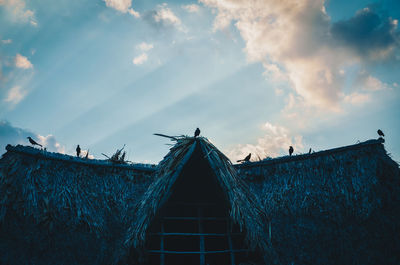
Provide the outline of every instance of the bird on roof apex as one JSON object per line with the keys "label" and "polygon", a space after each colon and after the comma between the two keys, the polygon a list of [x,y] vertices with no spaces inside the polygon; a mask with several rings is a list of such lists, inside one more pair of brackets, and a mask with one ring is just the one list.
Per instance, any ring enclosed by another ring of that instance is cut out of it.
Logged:
{"label": "bird on roof apex", "polygon": [[251,157],[251,153],[249,153],[244,159],[238,160],[236,161],[239,162],[249,162],[249,161]]}
{"label": "bird on roof apex", "polygon": [[199,136],[200,134],[200,130],[198,127],[195,131],[194,136],[195,138]]}
{"label": "bird on roof apex", "polygon": [[293,156],[292,155],[294,151],[294,149],[291,145],[289,148],[289,156]]}
{"label": "bird on roof apex", "polygon": [[32,145],[34,146],[35,145],[39,145],[37,146],[44,147],[42,145],[38,143],[30,137],[27,137],[27,138]]}
{"label": "bird on roof apex", "polygon": [[384,137],[385,136],[382,130],[378,129],[377,132],[379,136]]}
{"label": "bird on roof apex", "polygon": [[81,149],[79,145],[79,143],[76,148],[76,151],[77,157],[80,157]]}

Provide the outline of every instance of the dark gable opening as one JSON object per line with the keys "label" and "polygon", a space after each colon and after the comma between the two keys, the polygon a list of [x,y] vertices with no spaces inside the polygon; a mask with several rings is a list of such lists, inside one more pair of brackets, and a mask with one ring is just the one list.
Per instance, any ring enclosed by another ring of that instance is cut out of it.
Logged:
{"label": "dark gable opening", "polygon": [[198,145],[189,160],[184,167],[173,188],[171,196],[158,213],[151,225],[148,233],[147,248],[147,264],[156,264],[167,265],[176,264],[223,265],[230,265],[259,260],[257,254],[249,250],[244,241],[244,231],[240,231],[238,227],[233,225],[229,217],[229,206],[222,190],[217,182],[214,174]]}

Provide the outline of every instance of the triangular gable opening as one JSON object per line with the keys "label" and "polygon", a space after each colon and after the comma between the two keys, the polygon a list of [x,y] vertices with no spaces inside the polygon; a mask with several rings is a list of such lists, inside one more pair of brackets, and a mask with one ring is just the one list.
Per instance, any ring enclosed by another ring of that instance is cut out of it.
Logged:
{"label": "triangular gable opening", "polygon": [[151,224],[147,234],[148,238],[147,242],[148,264],[159,264],[164,265],[177,264],[222,265],[227,264],[232,265],[244,262],[259,261],[259,256],[254,252],[250,251],[244,242],[244,232],[239,230],[237,226],[233,225],[229,215],[229,205],[213,171],[205,158],[200,146],[198,144],[173,186],[171,195],[159,211]]}

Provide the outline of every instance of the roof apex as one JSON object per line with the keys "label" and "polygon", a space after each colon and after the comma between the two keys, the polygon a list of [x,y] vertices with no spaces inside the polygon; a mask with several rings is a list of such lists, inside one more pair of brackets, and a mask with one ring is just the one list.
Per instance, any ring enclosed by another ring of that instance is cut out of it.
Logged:
{"label": "roof apex", "polygon": [[196,146],[200,147],[206,161],[210,166],[215,175],[216,179],[226,196],[230,209],[230,216],[234,222],[247,231],[246,237],[247,241],[253,243],[252,247],[260,246],[265,247],[266,243],[263,234],[263,215],[257,205],[256,200],[244,181],[238,177],[236,170],[233,166],[229,159],[204,137],[181,137],[173,141],[177,141],[170,151],[159,164],[155,173],[155,180],[149,187],[138,207],[136,219],[136,223],[131,226],[128,232],[125,243],[128,246],[140,247],[144,245],[147,230],[158,211],[171,195],[173,186],[181,173],[183,168],[193,154]]}

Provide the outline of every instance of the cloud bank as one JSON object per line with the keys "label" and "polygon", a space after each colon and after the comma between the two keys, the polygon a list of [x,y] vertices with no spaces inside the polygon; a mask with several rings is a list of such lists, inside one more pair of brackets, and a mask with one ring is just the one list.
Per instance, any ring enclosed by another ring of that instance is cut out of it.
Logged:
{"label": "cloud bank", "polygon": [[7,9],[12,18],[15,22],[25,23],[29,22],[32,26],[37,26],[37,20],[36,20],[34,11],[27,8],[26,7],[26,2],[23,0],[0,0],[0,6],[5,6]]}
{"label": "cloud bank", "polygon": [[14,104],[18,104],[27,94],[27,91],[24,90],[20,87],[22,86],[15,86],[11,88],[8,93],[7,96],[4,101],[16,105]]}
{"label": "cloud bank", "polygon": [[49,151],[63,153],[65,153],[65,148],[61,144],[57,142],[56,138],[52,135],[43,136],[38,134],[33,133],[32,131],[12,126],[8,121],[2,120],[0,122],[0,154],[4,153],[6,145],[9,144],[15,145],[19,144],[26,145],[30,145],[26,137],[30,136],[35,139],[38,143],[42,144]]}
{"label": "cloud bank", "polygon": [[106,6],[114,9],[122,13],[127,13],[137,18],[141,17],[140,16],[140,13],[136,11],[131,7],[132,5],[132,1],[130,0],[104,0],[104,1],[106,4]]}
{"label": "cloud bank", "polygon": [[226,152],[227,156],[234,162],[240,159],[242,159],[250,153],[252,153],[251,161],[258,161],[259,158],[263,159],[267,157],[276,157],[284,154],[288,154],[288,150],[289,146],[293,146],[296,153],[303,149],[302,137],[299,135],[295,135],[291,134],[287,128],[269,123],[268,122],[263,126],[264,136],[258,139],[256,144],[240,144],[234,147]]}
{"label": "cloud bank", "polygon": [[397,27],[399,22],[372,8],[365,8],[359,11],[350,19],[332,23],[330,17],[326,12],[323,0],[282,1],[276,0],[199,0],[205,5],[214,9],[216,13],[214,24],[214,30],[222,30],[233,24],[238,29],[245,43],[244,50],[250,62],[262,62],[269,77],[275,78],[279,76],[281,80],[286,80],[295,93],[303,99],[306,105],[336,111],[340,108],[340,104],[348,96],[344,94],[345,68],[355,64],[362,66],[372,61],[382,60],[389,60],[394,51],[399,48],[400,39]]}

